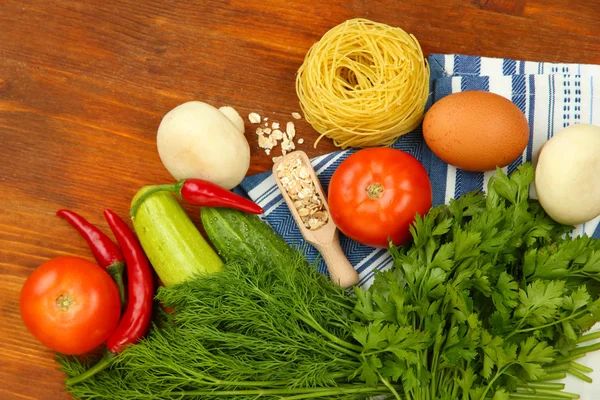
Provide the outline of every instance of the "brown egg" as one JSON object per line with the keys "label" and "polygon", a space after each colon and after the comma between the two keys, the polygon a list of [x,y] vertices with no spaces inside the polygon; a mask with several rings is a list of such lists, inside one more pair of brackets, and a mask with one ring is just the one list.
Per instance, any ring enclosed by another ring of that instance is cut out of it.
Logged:
{"label": "brown egg", "polygon": [[423,135],[428,146],[439,158],[449,164],[468,171],[480,172],[494,170],[496,166],[503,167],[515,160],[526,148],[529,138],[529,125],[524,115],[518,107],[508,99],[493,93],[482,91],[466,91],[449,95],[436,102],[426,113],[423,123]]}

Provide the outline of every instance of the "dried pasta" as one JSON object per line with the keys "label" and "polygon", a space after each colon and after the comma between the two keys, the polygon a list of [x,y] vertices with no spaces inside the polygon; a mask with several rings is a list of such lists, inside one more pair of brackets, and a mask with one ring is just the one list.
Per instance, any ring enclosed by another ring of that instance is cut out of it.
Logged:
{"label": "dried pasta", "polygon": [[421,123],[429,91],[429,67],[416,38],[399,28],[361,18],[357,18],[345,22],[331,29],[310,48],[297,74],[296,89],[302,110],[307,121],[321,134],[315,142],[314,147],[325,136],[332,139],[335,145],[342,148],[353,147],[369,147],[390,145],[400,136],[413,130]]}

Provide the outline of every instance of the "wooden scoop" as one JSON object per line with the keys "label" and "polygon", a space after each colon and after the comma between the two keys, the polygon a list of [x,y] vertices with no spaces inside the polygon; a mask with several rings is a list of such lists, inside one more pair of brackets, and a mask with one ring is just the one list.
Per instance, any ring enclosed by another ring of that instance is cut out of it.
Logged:
{"label": "wooden scoop", "polygon": [[[344,288],[357,284],[359,280],[358,274],[346,258],[341,248],[339,241],[338,229],[331,218],[329,208],[325,194],[307,155],[302,151],[296,151],[286,155],[275,163],[273,167],[273,174],[276,182],[305,240],[313,245],[321,254],[327,266],[330,275],[333,282]],[[293,158],[300,158],[303,164],[306,168],[314,186],[315,193],[319,196],[321,200],[328,217],[326,223],[318,228],[314,229],[310,229],[305,226],[299,212],[281,180],[278,169],[281,164],[287,162]]]}

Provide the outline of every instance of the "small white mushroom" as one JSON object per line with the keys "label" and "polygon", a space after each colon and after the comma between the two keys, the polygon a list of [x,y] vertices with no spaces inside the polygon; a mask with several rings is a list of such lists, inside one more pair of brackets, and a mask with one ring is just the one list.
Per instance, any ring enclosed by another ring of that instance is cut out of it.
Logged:
{"label": "small white mushroom", "polygon": [[541,147],[536,168],[535,185],[537,196],[540,203],[549,216],[557,222],[569,225],[579,224],[590,220],[600,215],[600,127],[588,124],[574,124],[558,132]]}
{"label": "small white mushroom", "polygon": [[243,133],[245,130],[244,120],[234,108],[230,106],[224,106],[219,108],[220,113],[221,112],[229,118],[239,130]]}
{"label": "small white mushroom", "polygon": [[218,109],[208,104],[197,101],[192,101],[180,105],[171,110],[164,116],[158,129],[157,138],[157,146],[159,155],[165,167],[175,179],[197,178],[207,180],[228,189],[232,188],[238,185],[247,173],[250,163],[250,148],[244,134],[244,122],[237,112],[231,107],[224,107]]}

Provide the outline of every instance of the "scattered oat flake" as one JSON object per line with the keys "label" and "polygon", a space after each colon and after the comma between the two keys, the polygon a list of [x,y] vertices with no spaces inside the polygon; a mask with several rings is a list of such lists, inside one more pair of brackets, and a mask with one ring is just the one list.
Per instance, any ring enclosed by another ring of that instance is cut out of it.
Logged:
{"label": "scattered oat flake", "polygon": [[286,129],[286,131],[291,140],[292,139],[293,139],[295,135],[295,127],[294,123],[290,121],[291,122],[287,122]]}
{"label": "scattered oat flake", "polygon": [[[282,154],[285,155],[289,152],[296,149],[296,144],[294,140],[296,133],[294,122],[288,121],[285,125],[285,130],[282,126],[282,123],[275,121],[269,122],[269,117],[263,117],[255,112],[251,112],[248,117],[251,123],[262,124],[256,129],[256,133],[259,137],[258,146],[263,149],[268,156],[272,149],[279,145],[281,146]],[[292,112],[291,114],[293,118],[298,120],[302,118],[301,114],[297,112]],[[298,139],[297,143],[300,144],[304,143],[304,139]]]}
{"label": "scattered oat flake", "polygon": [[275,163],[281,159],[283,157],[281,156],[277,156],[272,158],[273,163]]}
{"label": "scattered oat flake", "polygon": [[273,139],[278,140],[282,140],[283,138],[283,132],[278,129],[276,129],[272,131],[272,135]]}
{"label": "scattered oat flake", "polygon": [[282,150],[286,151],[293,150],[295,149],[295,145],[294,142],[289,140],[288,137],[283,137],[283,139],[281,143],[281,146]]}
{"label": "scattered oat flake", "polygon": [[262,135],[259,135],[258,139],[258,143],[259,147],[265,149],[269,149],[269,150],[273,148],[275,143],[274,142],[270,137]]}
{"label": "scattered oat flake", "polygon": [[260,123],[261,121],[261,116],[257,113],[253,112],[248,115],[248,117],[249,121],[254,124]]}

